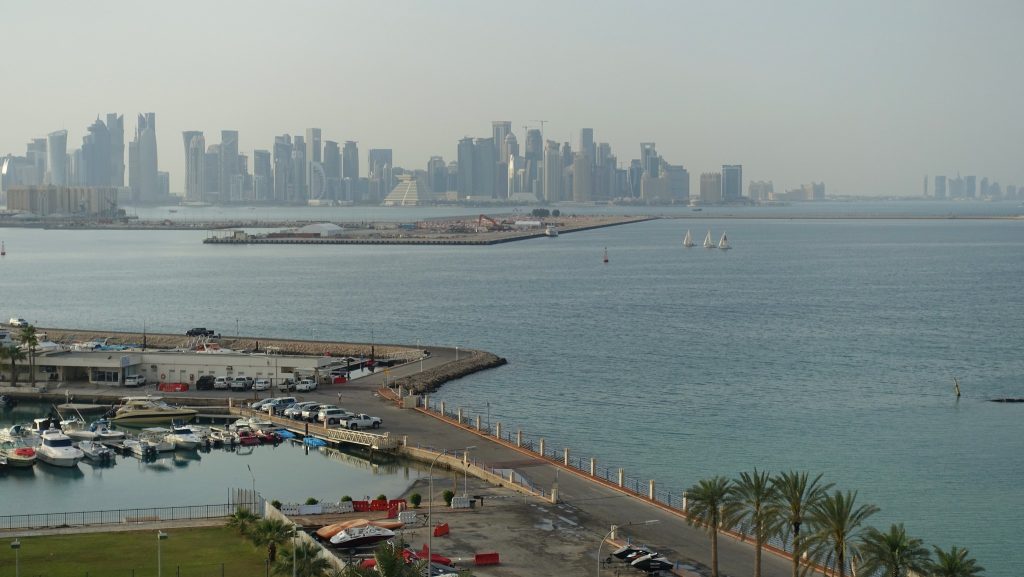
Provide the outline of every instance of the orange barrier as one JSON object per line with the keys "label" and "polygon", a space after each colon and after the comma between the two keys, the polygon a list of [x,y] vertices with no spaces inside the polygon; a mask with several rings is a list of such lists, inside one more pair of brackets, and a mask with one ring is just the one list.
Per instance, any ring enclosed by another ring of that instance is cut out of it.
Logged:
{"label": "orange barrier", "polygon": [[444,523],[436,526],[433,533],[433,537],[439,537],[450,534],[450,529],[448,523]]}
{"label": "orange barrier", "polygon": [[496,565],[500,564],[499,555],[496,551],[492,553],[480,553],[475,555],[475,565],[479,566],[484,565]]}

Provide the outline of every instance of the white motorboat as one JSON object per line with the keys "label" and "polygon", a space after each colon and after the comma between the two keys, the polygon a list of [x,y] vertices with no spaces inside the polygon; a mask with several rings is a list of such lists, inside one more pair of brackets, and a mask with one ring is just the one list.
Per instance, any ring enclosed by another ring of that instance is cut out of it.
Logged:
{"label": "white motorboat", "polygon": [[553,226],[547,226],[544,232],[545,236],[553,238],[558,237],[559,235],[558,229]]}
{"label": "white motorboat", "polygon": [[724,232],[718,244],[718,248],[723,250],[727,250],[731,249],[727,236]]}
{"label": "white motorboat", "polygon": [[148,441],[141,439],[130,439],[132,438],[124,440],[123,445],[135,456],[141,459],[154,458],[157,453],[156,446]]}
{"label": "white motorboat", "polygon": [[272,421],[256,417],[244,417],[235,421],[230,427],[236,430],[239,430],[247,428],[257,431],[272,428],[276,426]]}
{"label": "white motorboat", "polygon": [[72,417],[60,421],[60,427],[62,431],[74,441],[93,441],[98,440],[99,436],[96,432],[88,428],[83,421],[77,417]]}
{"label": "white motorboat", "polygon": [[77,442],[77,447],[84,454],[84,458],[93,463],[100,464],[104,464],[112,462],[114,458],[114,452],[110,449],[98,442],[87,440]]}
{"label": "white motorboat", "polygon": [[709,229],[703,243],[704,248],[711,249],[717,247],[712,239],[711,229]]}
{"label": "white motorboat", "polygon": [[350,527],[340,531],[330,538],[330,543],[332,547],[344,549],[365,547],[372,546],[382,541],[392,538],[396,535],[392,530],[370,524],[361,526]]}
{"label": "white motorboat", "polygon": [[687,248],[691,248],[691,247],[695,246],[690,230],[687,230],[686,234],[683,241],[683,246]]}
{"label": "white motorboat", "polygon": [[161,427],[151,427],[143,429],[140,433],[140,439],[148,442],[155,446],[157,452],[169,452],[174,450],[176,445],[174,441],[170,438],[172,431],[169,429]]}
{"label": "white motorboat", "polygon": [[145,396],[147,397],[125,397],[121,406],[117,408],[115,415],[110,419],[115,423],[170,423],[176,421],[188,422],[192,420],[199,411],[192,409],[172,406],[162,401],[160,397]]}
{"label": "white motorboat", "polygon": [[58,429],[53,428],[47,430],[40,434],[41,443],[36,450],[39,460],[54,466],[69,467],[75,467],[84,457],[84,453],[73,445],[71,438]]}
{"label": "white motorboat", "polygon": [[224,429],[219,429],[213,428],[210,433],[210,438],[214,444],[221,444],[231,446],[239,444],[239,437],[235,432]]}
{"label": "white motorboat", "polygon": [[90,426],[90,430],[97,434],[97,440],[102,442],[117,441],[122,441],[125,437],[125,432],[113,430],[109,428],[109,422],[105,419],[101,419],[93,422]]}
{"label": "white motorboat", "polygon": [[175,448],[187,450],[195,450],[201,445],[201,438],[189,426],[181,425],[176,425],[172,427],[171,432],[164,437],[174,443]]}

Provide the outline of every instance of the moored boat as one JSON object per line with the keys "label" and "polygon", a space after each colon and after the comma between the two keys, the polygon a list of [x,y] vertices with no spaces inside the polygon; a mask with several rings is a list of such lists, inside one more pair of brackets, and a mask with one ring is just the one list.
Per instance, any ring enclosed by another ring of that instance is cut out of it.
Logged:
{"label": "moored boat", "polygon": [[364,525],[362,526],[350,527],[338,532],[330,538],[330,543],[332,547],[344,549],[353,548],[368,547],[389,539],[395,536],[394,531],[373,525]]}
{"label": "moored boat", "polygon": [[201,443],[201,439],[189,426],[183,425],[174,425],[171,430],[170,433],[166,435],[165,439],[174,443],[176,449],[193,450],[198,448]]}
{"label": "moored boat", "polygon": [[6,459],[8,467],[25,468],[34,466],[38,459],[35,449],[29,446],[13,441],[4,441],[0,447],[0,455]]}
{"label": "moored boat", "polygon": [[559,236],[558,229],[553,226],[547,226],[544,232],[545,236],[553,238]]}
{"label": "moored boat", "polygon": [[140,439],[146,441],[155,446],[157,452],[169,452],[174,450],[176,446],[175,442],[170,437],[172,433],[170,429],[159,427],[151,427],[143,429],[140,433]]}
{"label": "moored boat", "polygon": [[135,456],[141,459],[146,459],[155,457],[157,453],[156,446],[148,441],[141,439],[125,439],[123,443],[124,447],[130,451]]}
{"label": "moored boat", "polygon": [[51,465],[63,467],[75,467],[84,457],[84,453],[73,445],[71,438],[58,429],[53,428],[47,430],[40,434],[41,443],[36,450],[39,460]]}
{"label": "moored boat", "polygon": [[114,452],[110,449],[98,442],[87,440],[77,442],[78,449],[82,451],[85,459],[96,464],[104,464],[113,462],[114,458]]}
{"label": "moored boat", "polygon": [[143,423],[147,424],[170,423],[174,421],[188,422],[194,418],[198,411],[182,407],[174,407],[162,401],[160,397],[145,396],[147,397],[123,397],[123,404],[117,408],[111,420],[115,423]]}

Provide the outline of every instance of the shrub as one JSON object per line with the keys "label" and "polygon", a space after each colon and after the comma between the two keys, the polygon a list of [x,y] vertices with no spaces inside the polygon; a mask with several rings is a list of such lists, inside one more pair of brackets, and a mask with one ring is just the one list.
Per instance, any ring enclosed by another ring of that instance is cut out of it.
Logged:
{"label": "shrub", "polygon": [[551,214],[551,215],[555,217],[559,217],[560,215],[561,214],[559,209],[554,209]]}
{"label": "shrub", "polygon": [[446,505],[450,506],[453,498],[456,494],[454,492],[450,490],[446,490],[443,495],[446,503]]}
{"label": "shrub", "polygon": [[280,509],[282,505],[280,501],[275,499],[271,501],[271,505],[276,509]]}
{"label": "shrub", "polygon": [[382,494],[381,494],[377,496],[375,500],[379,500],[377,501],[383,500],[387,500],[387,499],[386,495]]}
{"label": "shrub", "polygon": [[341,502],[345,502],[352,501],[352,497],[348,495],[345,495],[341,497]]}
{"label": "shrub", "polygon": [[409,502],[412,504],[413,508],[419,508],[422,500],[422,496],[418,493],[412,493],[409,498]]}
{"label": "shrub", "polygon": [[318,499],[317,499],[313,497],[309,497],[305,502],[305,505],[314,505],[319,503]]}

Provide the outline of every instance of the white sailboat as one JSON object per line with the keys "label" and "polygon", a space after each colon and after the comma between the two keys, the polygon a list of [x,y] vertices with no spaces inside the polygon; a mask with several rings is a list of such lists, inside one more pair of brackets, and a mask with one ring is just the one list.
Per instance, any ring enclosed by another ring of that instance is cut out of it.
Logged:
{"label": "white sailboat", "polygon": [[715,248],[715,244],[712,239],[711,230],[709,229],[703,243],[704,248]]}
{"label": "white sailboat", "polygon": [[692,237],[690,230],[687,230],[686,234],[683,241],[683,246],[687,248],[693,247],[695,244]]}
{"label": "white sailboat", "polygon": [[724,232],[718,244],[718,248],[724,250],[728,250],[732,248],[729,244],[727,236]]}

